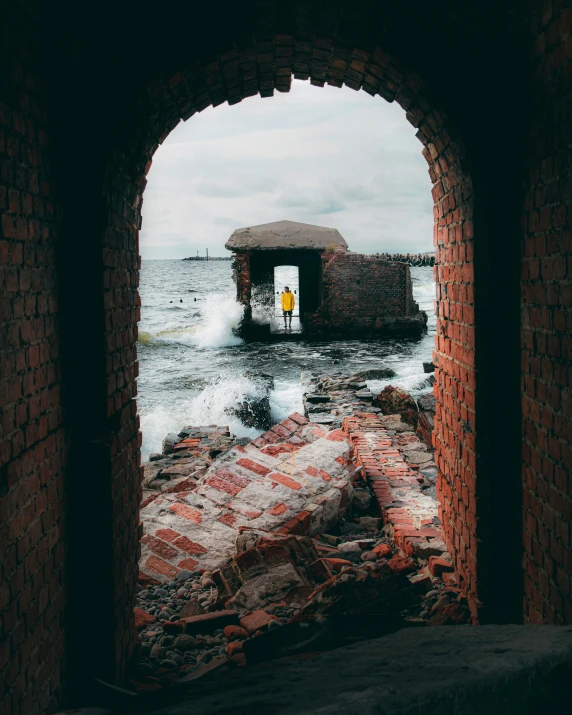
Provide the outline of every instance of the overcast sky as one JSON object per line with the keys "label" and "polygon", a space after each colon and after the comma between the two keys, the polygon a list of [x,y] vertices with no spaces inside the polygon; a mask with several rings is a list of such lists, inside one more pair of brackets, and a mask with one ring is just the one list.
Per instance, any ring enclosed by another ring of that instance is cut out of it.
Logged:
{"label": "overcast sky", "polygon": [[208,251],[212,255],[229,255],[223,245],[235,228],[286,219],[337,228],[347,241],[351,250],[368,253],[383,252],[420,252],[433,250],[431,185],[421,145],[401,106],[347,88],[315,87],[306,82],[294,81],[291,92],[266,99],[253,96],[234,106],[223,105],[207,109],[176,127],[154,156],[144,197],[141,249],[143,259],[180,258]]}

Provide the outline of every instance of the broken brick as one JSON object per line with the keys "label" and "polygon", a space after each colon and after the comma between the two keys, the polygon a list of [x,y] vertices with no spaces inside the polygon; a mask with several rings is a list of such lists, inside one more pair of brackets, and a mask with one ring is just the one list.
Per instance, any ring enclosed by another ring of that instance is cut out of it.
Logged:
{"label": "broken brick", "polygon": [[253,633],[259,629],[265,628],[271,620],[279,620],[276,616],[269,614],[263,610],[258,610],[253,613],[240,619],[240,625],[249,633]]}

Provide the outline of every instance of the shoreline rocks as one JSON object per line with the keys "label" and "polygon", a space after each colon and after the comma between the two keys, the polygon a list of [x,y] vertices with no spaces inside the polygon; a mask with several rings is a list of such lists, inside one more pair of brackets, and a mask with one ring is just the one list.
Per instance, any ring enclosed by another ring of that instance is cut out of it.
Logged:
{"label": "shoreline rocks", "polygon": [[[313,377],[303,402],[308,416],[294,414],[249,443],[236,444],[226,428],[214,427],[199,440],[191,427],[178,435],[170,454],[149,462],[145,468],[185,453],[202,460],[203,473],[178,494],[162,490],[141,512],[144,528],[142,585],[138,591],[136,616],[141,642],[139,662],[134,666],[130,686],[137,690],[155,689],[252,662],[310,651],[327,642],[326,649],[412,625],[432,626],[470,622],[471,614],[467,598],[457,582],[439,527],[435,486],[437,472],[430,445],[435,401],[430,392],[416,401],[396,388],[386,388],[382,399],[368,391],[362,375]],[[148,566],[159,567],[159,561],[172,568],[154,580]],[[347,632],[347,624],[359,616],[369,627]],[[375,402],[401,410],[385,415]],[[407,419],[415,404],[417,430]],[[204,545],[210,537],[217,543]]]}

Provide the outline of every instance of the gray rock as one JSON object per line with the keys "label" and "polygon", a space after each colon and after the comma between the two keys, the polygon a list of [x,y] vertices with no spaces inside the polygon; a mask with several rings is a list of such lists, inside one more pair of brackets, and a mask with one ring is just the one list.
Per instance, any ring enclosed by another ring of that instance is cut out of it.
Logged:
{"label": "gray rock", "polygon": [[317,414],[312,414],[311,421],[317,424],[331,424],[337,421],[334,416],[328,413],[315,413]]}
{"label": "gray rock", "polygon": [[169,433],[163,440],[162,444],[162,448],[163,454],[170,454],[174,452],[174,446],[179,443],[179,439],[178,434],[173,433]]}
{"label": "gray rock", "polygon": [[354,377],[359,378],[363,380],[379,380],[392,378],[396,375],[395,371],[390,368],[379,368],[375,369],[370,369],[361,371],[355,374]]}
{"label": "gray rock", "polygon": [[170,670],[172,670],[177,669],[178,665],[177,664],[174,660],[170,659],[163,659],[161,662],[161,666]]}
{"label": "gray rock", "polygon": [[378,556],[374,551],[367,551],[363,553],[362,552],[361,557],[362,561],[377,561],[379,557]]}
{"label": "gray rock", "polygon": [[447,551],[446,545],[442,539],[432,539],[427,543],[413,541],[413,550],[416,556],[428,560],[431,555],[440,556]]}
{"label": "gray rock", "polygon": [[163,455],[159,453],[151,453],[149,456],[149,460],[147,460],[151,462],[156,461],[162,459]]}
{"label": "gray rock", "polygon": [[432,392],[428,392],[421,395],[417,398],[417,403],[420,411],[435,413],[436,409],[436,399]]}
{"label": "gray rock", "polygon": [[163,647],[158,645],[155,645],[151,648],[150,657],[159,659],[163,659],[166,653],[166,648]]}
{"label": "gray rock", "polygon": [[197,642],[192,636],[188,635],[180,635],[175,638],[174,643],[174,647],[184,652],[191,650],[196,646]]}
{"label": "gray rock", "polygon": [[354,494],[353,505],[355,510],[362,512],[366,512],[369,508],[371,504],[372,500],[372,496],[369,492],[361,490],[354,490]]}

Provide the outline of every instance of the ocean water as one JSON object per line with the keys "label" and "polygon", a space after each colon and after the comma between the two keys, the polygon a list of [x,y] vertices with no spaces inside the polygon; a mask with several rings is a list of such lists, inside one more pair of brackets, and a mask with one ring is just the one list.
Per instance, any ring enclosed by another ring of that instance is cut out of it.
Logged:
{"label": "ocean water", "polygon": [[[142,301],[142,314],[139,329],[138,351],[140,366],[138,385],[138,405],[143,436],[143,461],[154,451],[160,451],[162,439],[169,432],[178,432],[183,425],[227,424],[236,435],[255,437],[259,431],[245,426],[228,411],[246,395],[256,391],[256,385],[244,374],[249,370],[273,375],[275,386],[270,398],[273,419],[280,421],[295,410],[301,411],[304,386],[310,373],[354,372],[371,368],[391,367],[397,375],[388,380],[367,382],[372,389],[379,390],[388,384],[399,386],[415,394],[431,389],[421,363],[431,360],[436,322],[434,312],[435,289],[432,267],[412,267],[411,272],[415,299],[429,316],[428,331],[421,338],[387,339],[372,341],[355,340],[322,342],[312,341],[265,343],[245,343],[232,332],[242,317],[242,307],[236,302],[230,262],[196,262],[176,260],[148,260],[142,262],[140,293]],[[283,284],[297,287],[297,275],[292,267],[283,267],[276,277],[278,290]],[[274,320],[280,326],[279,297],[274,289]],[[268,305],[260,313],[268,317]]]}

